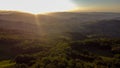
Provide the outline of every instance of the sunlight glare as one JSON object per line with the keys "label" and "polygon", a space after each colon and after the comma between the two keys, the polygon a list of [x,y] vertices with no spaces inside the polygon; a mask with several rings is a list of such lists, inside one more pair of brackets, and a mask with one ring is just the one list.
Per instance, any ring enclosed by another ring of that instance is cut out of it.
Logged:
{"label": "sunlight glare", "polygon": [[25,12],[36,13],[34,14],[39,13],[53,12],[57,12],[60,11],[58,12],[70,10],[75,8],[77,6],[74,4],[69,0],[1,0],[3,1],[0,0],[0,10],[8,10],[23,11]]}

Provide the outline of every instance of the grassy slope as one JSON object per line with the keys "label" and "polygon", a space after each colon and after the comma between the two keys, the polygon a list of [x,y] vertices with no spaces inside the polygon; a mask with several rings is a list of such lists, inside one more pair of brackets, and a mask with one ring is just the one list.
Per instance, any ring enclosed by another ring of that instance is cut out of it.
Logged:
{"label": "grassy slope", "polygon": [[10,60],[3,60],[5,61],[1,61],[0,64],[0,68],[9,68],[7,67],[11,68],[16,64],[14,63],[10,63]]}

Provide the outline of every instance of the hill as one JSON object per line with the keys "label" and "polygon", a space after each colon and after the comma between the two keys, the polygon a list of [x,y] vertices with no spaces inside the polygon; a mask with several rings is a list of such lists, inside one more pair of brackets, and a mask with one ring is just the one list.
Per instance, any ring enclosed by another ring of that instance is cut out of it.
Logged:
{"label": "hill", "polygon": [[16,68],[20,67],[29,68],[77,68],[107,68],[105,67],[112,68],[119,68],[120,62],[120,29],[120,13],[94,12],[96,13],[90,12],[92,13],[82,12],[61,12],[51,13],[43,15],[40,14],[36,15],[26,13],[9,11],[2,11],[4,12],[0,12],[0,58],[1,62],[0,63],[0,67],[5,68],[5,67],[10,68]]}

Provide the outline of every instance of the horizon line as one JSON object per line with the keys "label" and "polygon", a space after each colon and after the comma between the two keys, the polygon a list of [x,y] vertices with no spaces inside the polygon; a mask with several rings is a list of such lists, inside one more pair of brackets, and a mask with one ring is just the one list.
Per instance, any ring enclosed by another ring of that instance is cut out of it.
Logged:
{"label": "horizon line", "polygon": [[37,15],[42,14],[43,15],[47,14],[58,13],[67,12],[80,13],[120,13],[120,12],[110,11],[54,11],[56,12],[52,11],[54,12],[49,11],[51,12],[46,12],[34,13],[26,11],[13,10],[0,10],[0,14],[2,11],[3,13],[8,12],[13,12],[24,13],[28,14]]}

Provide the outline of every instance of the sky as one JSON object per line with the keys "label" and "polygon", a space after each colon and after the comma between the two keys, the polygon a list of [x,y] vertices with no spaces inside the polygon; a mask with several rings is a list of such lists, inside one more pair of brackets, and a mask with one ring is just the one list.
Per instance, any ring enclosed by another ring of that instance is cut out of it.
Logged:
{"label": "sky", "polygon": [[34,13],[50,12],[57,12],[69,10],[73,9],[77,6],[75,6],[75,2],[74,4],[71,0],[0,0],[0,10],[13,10],[22,11]]}
{"label": "sky", "polygon": [[38,13],[51,12],[69,11],[68,10],[80,11],[95,12],[95,11],[102,12],[120,12],[120,0],[0,0],[0,10],[10,10],[21,11],[34,13]]}
{"label": "sky", "polygon": [[81,8],[82,9],[88,11],[96,11],[101,12],[99,11],[104,12],[120,12],[120,0],[72,0],[74,3],[78,5],[79,9]]}

